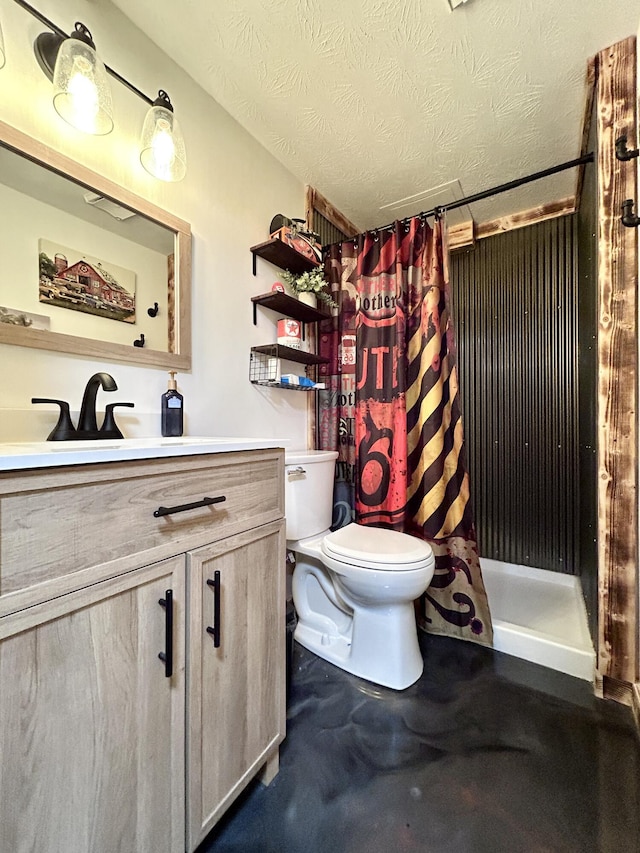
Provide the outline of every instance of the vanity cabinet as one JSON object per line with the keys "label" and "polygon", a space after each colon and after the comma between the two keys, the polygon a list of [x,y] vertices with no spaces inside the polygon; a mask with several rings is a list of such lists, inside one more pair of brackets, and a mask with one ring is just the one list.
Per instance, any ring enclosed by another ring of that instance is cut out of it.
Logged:
{"label": "vanity cabinet", "polygon": [[[20,853],[40,849],[52,853],[139,851],[143,853],[191,853],[239,792],[262,767],[265,782],[277,771],[278,747],[285,733],[285,636],[283,451],[277,450],[247,451],[0,473],[0,849]],[[204,505],[204,497],[225,499]]]}
{"label": "vanity cabinet", "polygon": [[187,665],[189,734],[187,759],[188,799],[188,847],[192,851],[206,835],[246,783],[271,754],[267,782],[277,769],[277,746],[282,737],[286,695],[282,687],[282,626],[284,622],[284,572],[279,583],[274,583],[270,567],[281,562],[284,532],[279,522],[223,540],[188,554],[189,622],[190,645]]}
{"label": "vanity cabinet", "polygon": [[0,619],[0,850],[21,853],[36,850],[58,853],[89,851],[182,851],[183,821],[179,806],[184,793],[184,606],[174,615],[173,676],[168,679],[158,653],[164,653],[166,612],[158,603],[170,588],[176,602],[184,603],[184,558],[172,558]]}

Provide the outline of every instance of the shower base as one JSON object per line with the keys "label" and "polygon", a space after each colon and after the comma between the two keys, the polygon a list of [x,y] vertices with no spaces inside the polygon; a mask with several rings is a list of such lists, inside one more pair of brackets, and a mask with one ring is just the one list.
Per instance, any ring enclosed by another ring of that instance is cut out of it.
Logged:
{"label": "shower base", "polygon": [[544,570],[504,563],[482,558],[481,565],[494,627],[494,649],[588,681],[593,681],[596,659],[588,627],[586,610],[581,590],[579,578]]}

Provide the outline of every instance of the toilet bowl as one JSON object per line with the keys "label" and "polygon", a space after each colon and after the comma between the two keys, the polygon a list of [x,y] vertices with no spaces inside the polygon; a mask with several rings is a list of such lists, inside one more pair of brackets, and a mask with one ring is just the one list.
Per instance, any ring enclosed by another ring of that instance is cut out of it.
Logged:
{"label": "toilet bowl", "polygon": [[413,602],[427,589],[434,572],[434,557],[430,546],[420,539],[395,531],[352,523],[330,533],[334,468],[337,453],[328,451],[288,451],[285,455],[285,507],[287,523],[287,548],[295,553],[296,563],[292,581],[293,598],[298,617],[294,639],[320,657],[349,672],[375,683],[395,689],[404,689],[416,681],[422,673],[423,661],[419,647]]}

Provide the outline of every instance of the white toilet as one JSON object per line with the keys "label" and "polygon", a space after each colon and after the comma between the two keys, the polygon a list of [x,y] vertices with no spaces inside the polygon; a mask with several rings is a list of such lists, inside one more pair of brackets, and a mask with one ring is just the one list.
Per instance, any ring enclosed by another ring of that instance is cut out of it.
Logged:
{"label": "white toilet", "polygon": [[296,563],[292,581],[292,590],[298,621],[294,636],[299,643],[327,661],[364,679],[394,689],[404,689],[416,681],[422,673],[423,662],[419,647],[413,601],[427,589],[434,572],[434,557],[430,546],[424,541],[400,532],[354,524],[330,532],[335,461],[338,453],[330,451],[286,451],[285,456],[285,499],[287,548],[295,553]]}

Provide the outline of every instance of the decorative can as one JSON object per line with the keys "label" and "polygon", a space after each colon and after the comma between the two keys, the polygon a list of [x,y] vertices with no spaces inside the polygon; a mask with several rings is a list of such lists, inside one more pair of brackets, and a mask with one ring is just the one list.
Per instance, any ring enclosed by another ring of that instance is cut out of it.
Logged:
{"label": "decorative can", "polygon": [[287,346],[293,349],[301,349],[301,325],[299,321],[291,318],[280,318],[277,323],[277,344]]}

